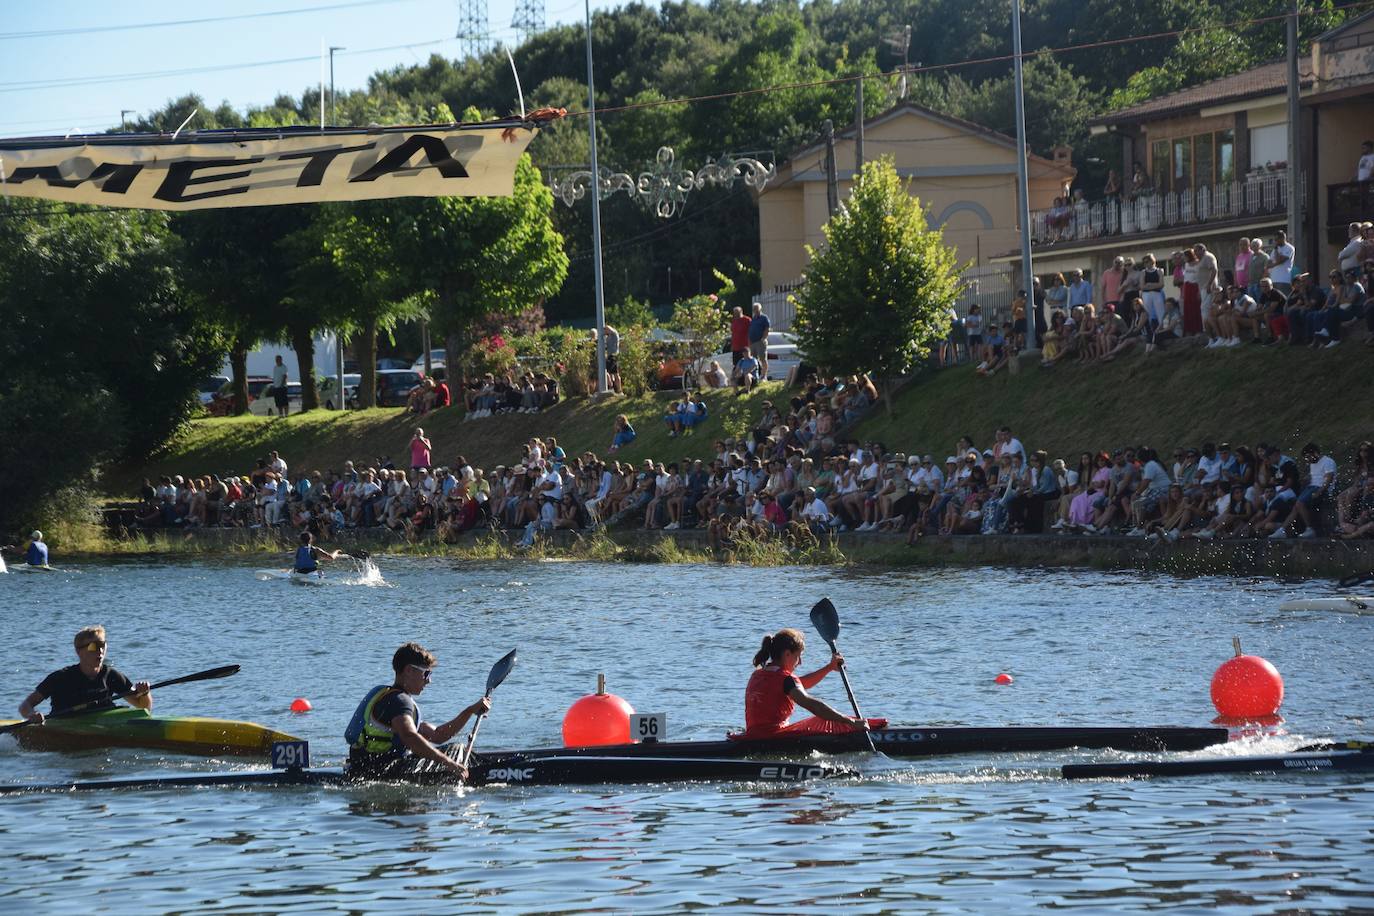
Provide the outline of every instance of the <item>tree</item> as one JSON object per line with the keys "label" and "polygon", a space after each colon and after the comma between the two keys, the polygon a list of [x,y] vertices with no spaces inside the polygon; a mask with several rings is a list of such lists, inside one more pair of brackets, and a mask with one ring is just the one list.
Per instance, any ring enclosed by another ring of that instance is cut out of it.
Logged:
{"label": "tree", "polygon": [[[401,297],[434,294],[430,317],[434,327],[445,337],[448,354],[464,354],[474,341],[473,330],[485,317],[520,313],[560,290],[569,264],[561,235],[554,229],[551,214],[554,198],[528,157],[524,154],[515,168],[513,194],[508,197],[448,197],[387,202],[393,225],[377,243],[383,245],[388,263],[383,269],[393,272]],[[463,366],[451,357],[447,365],[450,385],[457,391],[464,383]]]}
{"label": "tree", "polygon": [[189,299],[177,268],[178,240],[168,231],[166,214],[128,210],[96,211],[35,203],[0,222],[0,310],[7,330],[0,338],[0,448],[0,531],[41,519],[45,505],[63,488],[88,484],[102,465],[117,458],[141,459],[170,437],[194,411],[196,383],[219,368],[224,341]]}
{"label": "tree", "polygon": [[669,327],[684,335],[688,370],[684,379],[684,388],[694,383],[695,370],[701,361],[713,353],[725,335],[727,327],[727,302],[723,299],[713,294],[696,296],[676,303]]}
{"label": "tree", "polygon": [[886,406],[890,414],[891,381],[930,353],[931,344],[948,335],[949,308],[960,290],[960,268],[951,249],[944,244],[941,230],[928,228],[924,210],[898,177],[891,157],[867,162],[846,203],[823,228],[827,244],[819,251],[807,246],[811,260],[800,288],[793,296],[797,309],[796,328],[801,348],[809,360],[828,370],[843,374],[869,372],[882,380]]}

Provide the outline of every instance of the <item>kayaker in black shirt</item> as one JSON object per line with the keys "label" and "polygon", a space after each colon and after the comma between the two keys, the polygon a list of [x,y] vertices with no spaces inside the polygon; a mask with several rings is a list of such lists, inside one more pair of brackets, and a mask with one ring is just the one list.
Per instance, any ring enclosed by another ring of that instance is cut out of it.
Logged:
{"label": "kayaker in black shirt", "polygon": [[133,683],[122,673],[105,663],[106,647],[106,631],[99,625],[82,629],[75,635],[74,644],[79,660],[78,664],[50,673],[19,706],[20,716],[39,725],[46,718],[35,707],[46,699],[52,700],[51,714],[60,713],[79,705],[92,703],[91,709],[114,708],[114,696],[132,693],[125,698],[131,705],[150,710],[153,702],[148,681]]}
{"label": "kayaker in black shirt", "polygon": [[485,714],[490,708],[490,700],[484,696],[460,712],[457,717],[437,727],[423,721],[414,698],[429,684],[436,660],[435,655],[412,641],[400,647],[393,656],[392,664],[395,675],[393,685],[374,687],[359,705],[345,733],[350,746],[348,768],[363,775],[381,776],[398,764],[406,766],[416,758],[431,760],[456,772],[463,779],[467,770],[438,746],[452,740],[474,715]]}

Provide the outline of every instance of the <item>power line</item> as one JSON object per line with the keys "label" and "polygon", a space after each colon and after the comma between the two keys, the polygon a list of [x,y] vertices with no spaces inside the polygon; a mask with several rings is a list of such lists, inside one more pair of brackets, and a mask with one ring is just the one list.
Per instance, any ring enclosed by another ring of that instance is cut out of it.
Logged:
{"label": "power line", "polygon": [[65,36],[205,24],[222,22],[248,20],[363,7],[388,5],[412,2],[417,0],[354,0],[354,2],[338,3],[320,6],[213,17],[144,23],[57,29],[20,32],[0,33],[0,40],[16,40]]}
{"label": "power line", "polygon": [[[170,70],[96,76],[89,76],[25,82],[0,83],[0,93],[23,91],[36,91],[102,83],[124,82],[262,67],[276,66],[318,61],[321,57],[317,54],[291,58]],[[354,56],[445,44],[455,39],[446,38],[343,52],[338,56]]]}

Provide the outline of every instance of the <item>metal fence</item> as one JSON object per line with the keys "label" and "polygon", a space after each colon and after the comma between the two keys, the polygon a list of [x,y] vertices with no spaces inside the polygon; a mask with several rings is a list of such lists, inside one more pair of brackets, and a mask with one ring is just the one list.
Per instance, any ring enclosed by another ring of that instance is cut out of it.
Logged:
{"label": "metal fence", "polygon": [[[990,318],[1009,319],[1014,295],[1012,267],[1003,265],[968,268],[963,275],[964,285],[953,306],[961,319],[968,315],[971,304],[979,304],[984,315]],[[790,332],[795,322],[796,308],[787,297],[799,287],[800,283],[776,285],[771,291],[760,294],[756,300],[761,304],[773,330]]]}

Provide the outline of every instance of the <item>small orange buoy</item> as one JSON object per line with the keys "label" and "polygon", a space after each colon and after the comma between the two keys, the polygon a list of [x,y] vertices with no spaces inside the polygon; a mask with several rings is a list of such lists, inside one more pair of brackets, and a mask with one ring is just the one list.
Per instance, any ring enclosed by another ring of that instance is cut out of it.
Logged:
{"label": "small orange buoy", "polygon": [[1008,685],[1012,684],[1014,679],[1010,674],[1004,672],[997,675],[994,682],[999,685]]}
{"label": "small orange buoy", "polygon": [[296,697],[290,705],[290,710],[294,713],[303,713],[310,712],[313,708],[311,702],[307,699],[303,697]]}
{"label": "small orange buoy", "polygon": [[1242,654],[1239,639],[1234,637],[1235,655],[1223,663],[1215,672],[1211,682],[1210,693],[1213,704],[1221,716],[1233,719],[1257,719],[1273,716],[1281,705],[1284,695],[1284,685],[1281,675],[1271,663],[1262,657]]}
{"label": "small orange buoy", "polygon": [[576,701],[565,714],[562,726],[563,739],[566,746],[594,746],[630,743],[630,717],[634,712],[633,707],[622,698],[605,692],[605,675],[598,675],[598,690],[596,694],[585,696]]}

